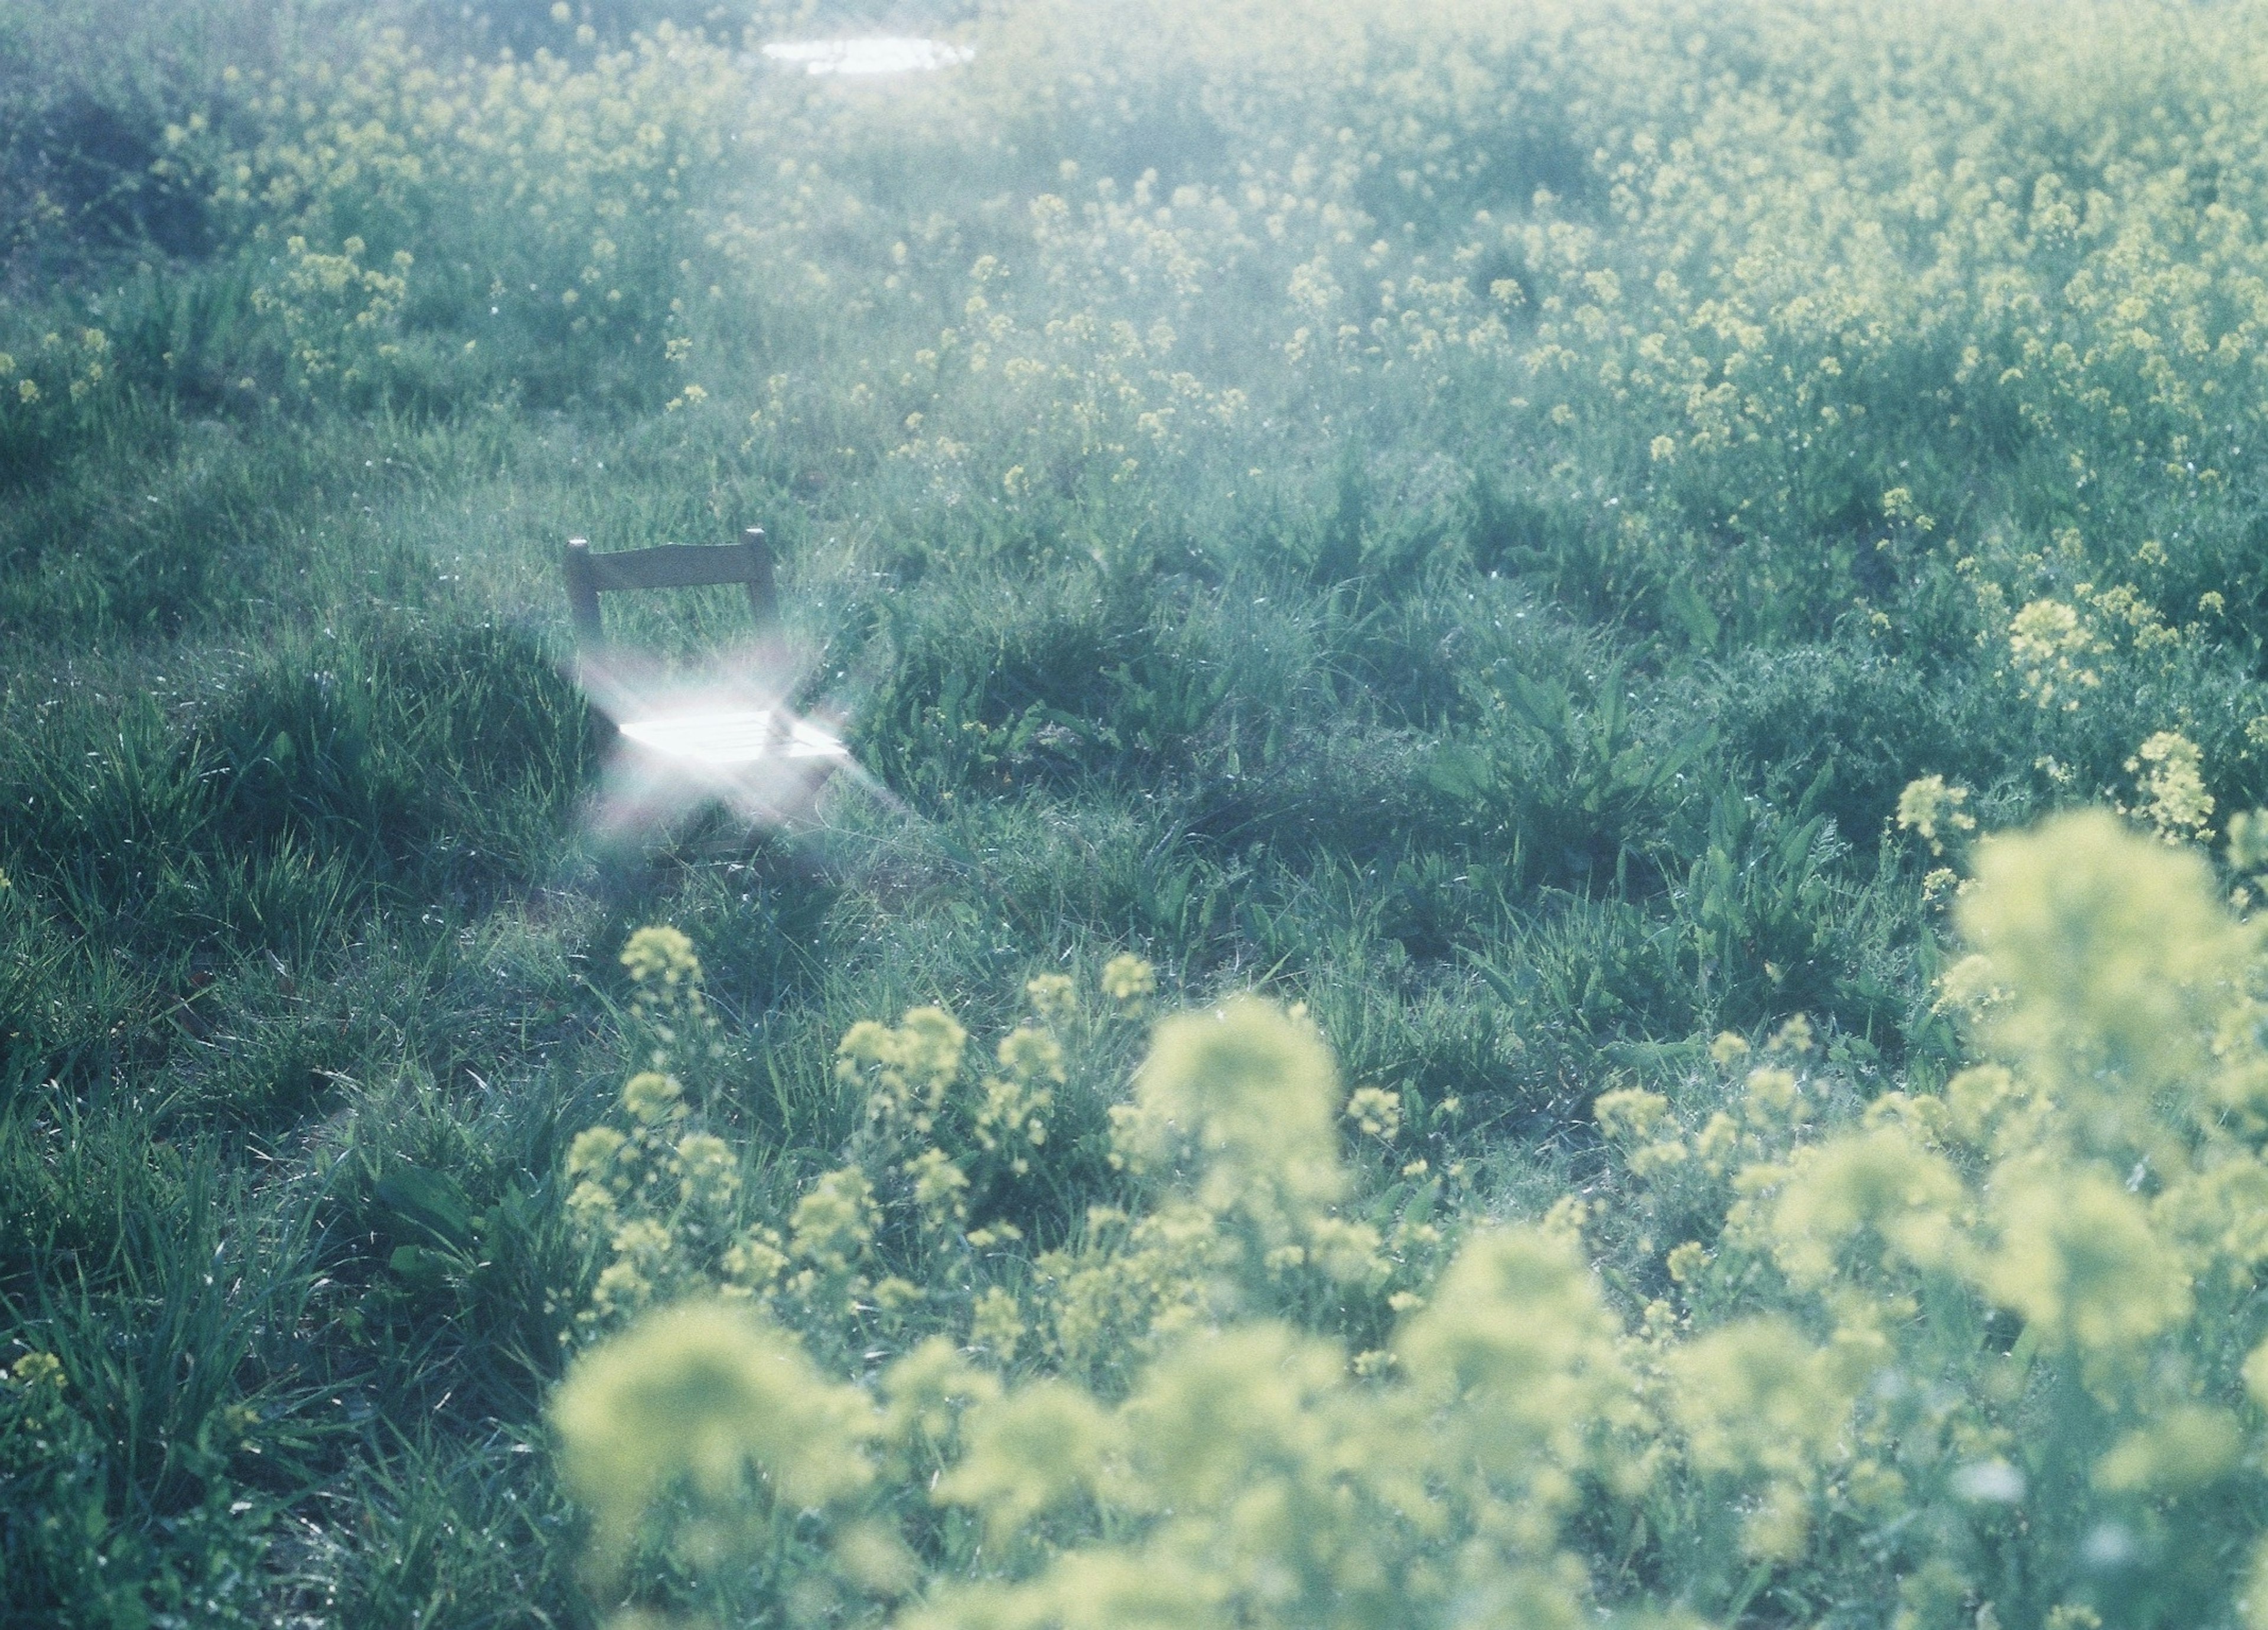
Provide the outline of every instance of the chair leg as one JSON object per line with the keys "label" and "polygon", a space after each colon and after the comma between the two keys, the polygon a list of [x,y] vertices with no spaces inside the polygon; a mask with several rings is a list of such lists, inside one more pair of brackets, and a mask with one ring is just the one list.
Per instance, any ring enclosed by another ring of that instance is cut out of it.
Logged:
{"label": "chair leg", "polygon": [[578,537],[568,540],[563,563],[563,577],[580,655],[596,656],[604,642],[597,586],[586,540]]}
{"label": "chair leg", "polygon": [[759,527],[748,527],[742,534],[742,545],[748,556],[747,593],[755,619],[760,632],[771,633],[778,616],[774,560],[765,533]]}

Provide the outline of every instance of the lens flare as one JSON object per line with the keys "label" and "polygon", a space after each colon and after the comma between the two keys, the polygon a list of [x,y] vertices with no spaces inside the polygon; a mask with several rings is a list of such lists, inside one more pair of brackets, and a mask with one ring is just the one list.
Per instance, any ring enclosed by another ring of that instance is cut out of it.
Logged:
{"label": "lens flare", "polygon": [[793,826],[814,820],[821,798],[839,775],[865,782],[839,734],[842,720],[800,714],[789,705],[799,667],[777,644],[765,643],[727,654],[696,672],[673,671],[620,654],[583,660],[576,675],[593,706],[615,724],[616,735],[591,821],[600,837],[618,840],[657,832],[703,808],[720,807],[751,826]]}

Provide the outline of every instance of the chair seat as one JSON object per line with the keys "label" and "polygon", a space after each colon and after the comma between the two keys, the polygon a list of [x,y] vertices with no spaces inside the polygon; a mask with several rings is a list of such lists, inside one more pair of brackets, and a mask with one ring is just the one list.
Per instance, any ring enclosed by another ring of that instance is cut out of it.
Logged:
{"label": "chair seat", "polygon": [[709,766],[740,766],[782,760],[806,762],[848,760],[848,747],[823,729],[782,709],[743,709],[625,719],[616,726],[622,736],[647,752],[690,763]]}

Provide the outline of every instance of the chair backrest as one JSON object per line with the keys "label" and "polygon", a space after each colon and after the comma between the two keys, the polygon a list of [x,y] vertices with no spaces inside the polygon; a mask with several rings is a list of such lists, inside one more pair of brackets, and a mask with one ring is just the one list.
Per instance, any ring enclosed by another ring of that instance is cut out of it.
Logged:
{"label": "chair backrest", "polygon": [[569,539],[563,562],[565,583],[578,645],[594,648],[604,644],[599,598],[601,592],[745,584],[757,626],[767,631],[777,618],[777,594],[772,557],[762,529],[750,527],[737,544],[713,546],[669,545],[600,555],[592,553],[585,538]]}

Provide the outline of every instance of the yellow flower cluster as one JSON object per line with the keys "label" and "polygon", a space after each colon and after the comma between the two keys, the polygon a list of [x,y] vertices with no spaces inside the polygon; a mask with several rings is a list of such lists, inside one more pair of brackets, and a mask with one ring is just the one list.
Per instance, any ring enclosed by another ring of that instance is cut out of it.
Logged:
{"label": "yellow flower cluster", "polygon": [[[1435,1615],[1484,1596],[1528,1623],[1572,1615],[1582,1583],[1557,1533],[1602,1428],[1629,1418],[1611,1320],[1567,1240],[1525,1228],[1481,1235],[1446,1270],[1437,1296],[1366,1369],[1400,1377],[1389,1390],[1357,1378],[1343,1346],[1254,1310],[1262,1284],[1291,1272],[1285,1241],[1360,1267],[1377,1241],[1332,1220],[1329,1204],[1345,1186],[1335,1153],[1336,1070],[1310,1027],[1260,1003],[1166,1021],[1117,1140],[1127,1155],[1172,1169],[1157,1209],[1143,1219],[1097,1216],[1078,1259],[1041,1258],[1037,1273],[1088,1277],[1094,1295],[1138,1302],[1145,1289],[1173,1294],[1175,1307],[1151,1306],[1140,1351],[1156,1355],[1116,1403],[1059,1377],[1004,1387],[937,1339],[915,1346],[861,1390],[826,1381],[784,1327],[699,1301],[657,1314],[579,1362],[553,1403],[567,1480],[600,1516],[593,1560],[616,1568],[640,1530],[694,1556],[729,1530],[755,1556],[815,1514],[820,1547],[804,1560],[799,1588],[844,1601],[902,1599],[922,1582],[921,1560],[889,1512],[908,1497],[973,1513],[1009,1571],[928,1594],[902,1622],[932,1626],[1222,1620],[1366,1625],[1389,1611]],[[872,1242],[872,1194],[856,1170],[821,1179],[797,1210],[824,1213],[833,1237]],[[974,1351],[1006,1358],[1029,1329],[1013,1294],[995,1285],[976,1301],[968,1338]],[[1120,1540],[1035,1549],[1027,1535],[1107,1512]],[[1066,1331],[1079,1299],[1056,1299],[1057,1361],[1094,1351]],[[653,1528],[672,1491],[690,1499],[696,1522]],[[1374,1089],[1362,1102],[1373,1121],[1399,1105]],[[1486,1548],[1444,1545],[1474,1530],[1491,1535]]]}
{"label": "yellow flower cluster", "polygon": [[[1830,1125],[1811,1084],[1786,1071],[1752,1074],[1743,1106],[1688,1132],[1657,1099],[1642,1114],[1602,1099],[1600,1117],[1648,1177],[1649,1207],[1686,1215],[1704,1193],[1723,1221],[1669,1253],[1678,1303],[1649,1320],[1664,1408],[1686,1433],[1691,1465],[1729,1501],[1750,1501],[1742,1544],[1775,1566],[1818,1553],[1840,1524],[1940,1519],[1977,1532],[2000,1508],[2042,1523],[2095,1523],[2104,1544],[2149,1544],[2168,1501],[2205,1495],[2234,1471],[2247,1405],[2224,1323],[2266,1258],[2250,1195],[2268,1193],[2258,1140],[2268,1070],[2244,974],[2260,953],[2254,932],[2223,917],[2199,859],[2132,837],[2107,815],[2063,816],[2035,836],[1987,839],[1958,916],[1974,950],[1962,982],[2000,993],[1979,1022],[1992,1059],[1960,1073],[1940,1094],[1889,1093],[1849,1125]],[[1900,1622],[1936,1623],[1948,1603],[1989,1600],[1993,1587],[1942,1550],[1904,1577]],[[1744,1312],[1742,1284],[1767,1265],[1786,1288],[1775,1309]],[[2084,1567],[2063,1575],[2071,1611],[2095,1612]],[[1995,1317],[2009,1320],[2013,1352],[1977,1336]],[[1668,1139],[1683,1157],[1640,1159]],[[1923,1385],[1936,1390],[1918,1412],[1904,1400]]]}
{"label": "yellow flower cluster", "polygon": [[1913,831],[1930,845],[1933,855],[1944,853],[1945,838],[1975,830],[1976,818],[1964,808],[1970,796],[1970,789],[1959,784],[1948,785],[1941,776],[1932,775],[1911,781],[1902,790],[1895,815],[1897,827]]}
{"label": "yellow flower cluster", "polygon": [[[499,365],[537,372],[546,346],[552,357],[644,350],[659,363],[671,342],[685,344],[682,266],[703,242],[705,210],[754,144],[744,77],[729,48],[666,24],[621,49],[450,64],[428,59],[400,28],[364,27],[352,61],[293,60],[272,73],[231,75],[232,116],[171,126],[161,172],[194,179],[246,241],[267,253],[255,306],[282,322],[294,377],[309,388],[387,387],[438,368],[480,364],[482,348],[506,352]],[[445,337],[429,331],[436,316],[454,330]]]}
{"label": "yellow flower cluster", "polygon": [[2197,744],[2177,732],[2160,731],[2145,740],[2125,768],[2139,778],[2139,789],[2146,800],[2141,811],[2168,842],[2209,841],[2213,835],[2209,824],[2216,801],[2205,789],[2202,771],[2203,756]]}
{"label": "yellow flower cluster", "polygon": [[0,1463],[18,1474],[26,1465],[50,1458],[58,1451],[60,1438],[76,1425],[67,1398],[71,1386],[61,1360],[55,1353],[36,1349],[23,1353],[0,1375]]}
{"label": "yellow flower cluster", "polygon": [[2104,643],[2071,604],[2051,599],[2038,599],[2027,603],[2010,623],[2008,639],[2010,656],[2025,695],[2043,708],[2059,704],[2066,712],[2080,705],[2080,692],[2100,686],[2102,675],[2086,663],[2088,657],[2103,648]]}
{"label": "yellow flower cluster", "polygon": [[[898,460],[942,503],[1141,502],[1237,441],[1239,475],[1297,424],[1329,439],[1384,410],[1443,437],[1501,421],[1557,480],[1612,469],[1727,540],[1883,489],[1870,547],[1935,533],[1899,475],[1907,440],[1993,453],[2018,439],[2086,498],[2111,465],[2210,495],[2268,406],[2268,262],[2254,173],[2261,71],[2241,10],[2080,1],[2068,17],[1931,4],[1880,11],[1656,0],[1640,15],[1466,1],[1415,8],[1372,0],[1220,7],[1162,0],[1101,9],[1031,0],[972,24],[973,63],[872,100],[757,68],[732,41],[665,25],[617,49],[562,23],[552,48],[481,63],[429,59],[398,30],[361,28],[345,57],[233,77],[227,105],[174,126],[161,167],[202,188],[249,252],[294,377],[323,390],[639,391],[696,421],[738,395],[751,454],[791,444],[806,468]],[[2038,621],[2059,707],[2093,670],[2041,603],[2081,608],[1988,540],[1985,574]],[[1052,166],[954,207],[878,177],[968,171],[976,152]],[[1777,593],[1813,569],[1756,541],[1712,566]],[[2122,577],[2153,545],[2117,543]]]}
{"label": "yellow flower cluster", "polygon": [[633,984],[629,1012],[643,1024],[655,1046],[651,1058],[655,1070],[666,1070],[681,1052],[689,1061],[717,1055],[717,1021],[708,1007],[703,987],[703,970],[690,941],[681,931],[665,926],[647,926],[631,934],[619,960]]}
{"label": "yellow flower cluster", "polygon": [[281,272],[274,283],[254,290],[254,310],[277,317],[288,339],[291,365],[303,387],[335,378],[340,387],[351,387],[364,379],[366,368],[399,355],[395,318],[408,288],[407,277],[415,259],[408,250],[394,251],[387,271],[361,264],[368,247],[359,236],[348,236],[335,254],[311,249],[305,237],[295,233],[286,240]]}
{"label": "yellow flower cluster", "polygon": [[[2231,1491],[2257,1452],[2268,1355],[2257,1287],[2268,1267],[2268,1036],[2256,991],[2259,930],[2227,916],[2194,850],[2149,842],[2099,811],[1981,842],[1957,917],[1972,951],[1966,981],[2002,992],[1977,1021],[1981,1059],[1944,1083],[1854,1101],[1800,1019],[1764,1044],[1719,1038],[1723,1108],[1690,1119],[1664,1094],[1621,1087],[1598,1099],[1595,1121],[1628,1175],[1613,1206],[1570,1195],[1535,1226],[1482,1227],[1404,1282],[1383,1345],[1354,1352],[1328,1324],[1374,1294],[1389,1243],[1339,1209],[1352,1192],[1336,1126],[1388,1136],[1399,1103],[1374,1088],[1343,1103],[1330,1056],[1306,1022],[1251,999],[1162,1022],[1113,1134],[1122,1158],[1146,1173],[1137,1212],[1097,1210],[1079,1245],[1035,1258],[1025,1293],[996,1282],[973,1302],[968,1350],[1034,1368],[1006,1385],[940,1339],[915,1344],[859,1387],[827,1380],[806,1352],[833,1350],[816,1333],[699,1302],[651,1318],[578,1363],[554,1405],[569,1481],[600,1515],[599,1561],[617,1567],[635,1538],[711,1555],[722,1532],[770,1582],[915,1626],[1442,1624],[1576,1624],[1627,1583],[1592,1580],[1562,1530],[1579,1508],[1588,1528],[1714,1561],[1728,1621],[1764,1582],[1821,1568],[1873,1582],[1891,1625],[2099,1624],[2135,1590],[2242,1589],[2220,1557],[2250,1538]],[[822,1177],[797,1208],[798,1254],[848,1262],[884,1227],[861,1170]],[[1581,1243],[1604,1227],[1644,1228],[1664,1268],[1658,1295],[1617,1317],[1585,1263]],[[887,1044],[868,1035],[854,1054],[945,1060],[939,1019],[917,1012]],[[940,1508],[969,1512],[987,1544],[948,1566],[925,1551]]]}
{"label": "yellow flower cluster", "polygon": [[[839,1167],[815,1176],[778,1216],[749,1213],[739,1151],[712,1132],[667,1064],[692,1039],[696,1063],[717,1051],[698,955],[677,930],[650,926],[632,935],[622,957],[637,991],[630,1008],[654,1065],[625,1081],[614,1117],[578,1135],[567,1158],[568,1208],[595,1273],[581,1328],[601,1332],[643,1308],[706,1292],[751,1302],[832,1347],[865,1330],[954,1329],[1005,1363],[1037,1321],[1052,1347],[1144,1334],[1165,1302],[1128,1290],[1155,1265],[1127,1266],[1115,1251],[1057,1253],[1045,1269],[998,1249],[1021,1241],[1022,1230],[1005,1214],[1045,1153],[1070,1065],[1064,1037],[1118,1022],[1156,985],[1150,965],[1127,955],[1112,959],[1099,981],[1117,1011],[1089,1014],[1068,975],[1041,975],[1027,985],[1033,1019],[1011,1028],[993,1046],[994,1070],[970,1071],[968,1032],[942,1007],[914,1007],[895,1026],[864,1021],[849,1029],[836,1052],[835,1080],[858,1095],[860,1120]],[[1180,1228],[1184,1245],[1212,1231],[1204,1226]],[[1098,1297],[1124,1313],[1102,1317]]]}
{"label": "yellow flower cluster", "polygon": [[82,424],[93,408],[114,388],[109,336],[101,329],[86,326],[69,331],[44,331],[18,351],[0,350],[0,437],[13,441]]}

